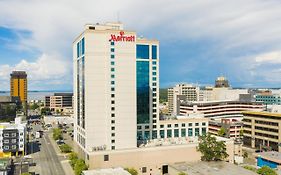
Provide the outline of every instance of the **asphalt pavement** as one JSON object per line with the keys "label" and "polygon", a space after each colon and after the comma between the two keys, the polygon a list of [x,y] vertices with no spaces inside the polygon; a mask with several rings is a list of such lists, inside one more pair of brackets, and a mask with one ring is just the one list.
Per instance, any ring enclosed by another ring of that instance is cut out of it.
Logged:
{"label": "asphalt pavement", "polygon": [[[48,132],[51,132],[49,131],[45,131],[42,137],[43,138],[38,139],[38,143],[35,138],[34,140],[33,138],[33,144],[30,145],[30,150],[31,154],[30,155],[36,163],[36,167],[31,168],[36,174],[45,175],[65,175],[64,171],[62,167],[61,162],[64,158],[60,156],[58,156],[48,136]],[[41,125],[32,125],[34,136],[36,131],[42,130],[42,129]],[[38,148],[37,150],[37,146],[38,144]]]}

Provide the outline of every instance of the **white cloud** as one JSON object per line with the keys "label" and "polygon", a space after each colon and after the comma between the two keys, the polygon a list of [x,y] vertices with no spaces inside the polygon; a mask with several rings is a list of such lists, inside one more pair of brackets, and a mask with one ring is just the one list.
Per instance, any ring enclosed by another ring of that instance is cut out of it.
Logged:
{"label": "white cloud", "polygon": [[[195,1],[177,0],[179,1],[167,0],[140,1],[134,0],[111,0],[107,1],[99,0],[94,1],[90,0],[77,1],[73,0],[49,0],[45,1],[31,0],[27,1],[17,0],[12,0],[8,1],[0,1],[0,26],[5,26],[11,28],[28,31],[32,32],[31,36],[21,36],[19,43],[15,48],[28,49],[35,49],[42,53],[40,57],[33,61],[22,61],[16,65],[1,65],[0,78],[4,71],[13,68],[26,68],[30,73],[30,78],[34,81],[44,80],[60,79],[66,77],[71,81],[72,76],[70,72],[72,61],[72,42],[77,35],[82,31],[84,23],[90,23],[112,21],[116,21],[118,12],[121,20],[127,28],[138,31],[141,34],[145,34],[160,39],[164,42],[175,42],[178,40],[214,40],[216,45],[214,52],[219,55],[227,54],[231,51],[236,53],[245,52],[247,59],[247,64],[259,65],[259,66],[270,63],[280,63],[279,60],[281,49],[281,4],[279,1],[249,0],[239,0],[231,1],[219,0],[207,1],[203,0]],[[232,74],[240,75],[242,71],[249,76],[252,81],[262,75],[253,66],[245,66],[237,67],[231,66]],[[221,60],[216,55],[211,58],[219,64]],[[271,55],[263,55],[256,57],[257,53],[271,53]],[[237,62],[240,58],[231,58],[230,62]],[[263,67],[265,71],[269,68]],[[278,76],[274,76],[277,81]]]}
{"label": "white cloud", "polygon": [[43,54],[37,59],[33,62],[29,62],[26,60],[21,60],[18,64],[14,65],[0,65],[0,79],[5,81],[9,81],[10,76],[9,74],[13,71],[17,70],[18,71],[26,71],[28,75],[28,82],[30,89],[36,89],[36,86],[40,85],[40,82],[42,85],[42,83],[50,89],[50,85],[65,84],[72,84],[68,82],[67,81],[71,80],[69,75],[71,75],[71,67],[72,67],[69,63],[69,62],[62,61],[61,56],[59,55],[49,55]]}
{"label": "white cloud", "polygon": [[263,54],[256,57],[255,60],[256,62],[260,64],[265,63],[270,63],[274,64],[277,63],[281,64],[281,50],[279,51],[275,51],[268,53]]}

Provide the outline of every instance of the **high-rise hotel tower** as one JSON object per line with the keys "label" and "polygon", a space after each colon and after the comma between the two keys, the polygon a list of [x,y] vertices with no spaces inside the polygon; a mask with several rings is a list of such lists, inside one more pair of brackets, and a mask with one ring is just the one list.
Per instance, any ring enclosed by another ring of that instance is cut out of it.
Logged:
{"label": "high-rise hotel tower", "polygon": [[75,118],[74,133],[74,137],[79,149],[78,151],[84,153],[102,150],[112,150],[132,148],[136,148],[139,140],[157,138],[157,123],[159,119],[158,113],[159,61],[159,42],[156,40],[149,40],[137,37],[136,32],[124,30],[122,23],[108,23],[104,24],[85,25],[85,29],[75,40],[73,44],[74,78],[74,114]]}

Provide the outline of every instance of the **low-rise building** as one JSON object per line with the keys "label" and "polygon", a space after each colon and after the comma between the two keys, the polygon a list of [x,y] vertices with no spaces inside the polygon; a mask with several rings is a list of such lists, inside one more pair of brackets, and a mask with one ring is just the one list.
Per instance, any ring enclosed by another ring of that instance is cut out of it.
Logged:
{"label": "low-rise building", "polygon": [[281,154],[280,152],[270,151],[268,152],[262,152],[254,154],[255,158],[256,156],[257,162],[257,166],[261,167],[265,166],[269,166],[271,168],[277,169],[281,170]]}
{"label": "low-rise building", "polygon": [[178,98],[177,96],[181,95],[185,97],[185,100],[190,101],[198,101],[199,99],[199,86],[197,86],[190,84],[178,84],[173,87],[168,89],[168,98],[169,114],[177,115],[177,104]]}
{"label": "low-rise building", "polygon": [[257,102],[250,102],[230,101],[211,101],[209,102],[185,102],[180,104],[180,115],[184,115],[194,113],[200,114],[204,114],[205,117],[210,118],[233,118],[238,120],[242,118],[243,117],[242,112],[243,111],[263,111],[265,106],[261,103]]}
{"label": "low-rise building", "polygon": [[246,111],[248,112],[243,112],[244,117],[243,118],[243,124],[244,130],[243,135],[243,142],[245,146],[247,146],[261,150],[263,149],[266,150],[272,150],[281,152],[281,115],[280,113],[260,112],[254,112]]}
{"label": "low-rise building", "polygon": [[119,168],[115,168],[101,169],[91,170],[87,170],[82,172],[82,175],[132,175],[129,172],[120,167]]}
{"label": "low-rise building", "polygon": [[243,127],[243,122],[235,119],[218,119],[214,120],[210,120],[209,123],[209,133],[213,135],[219,135],[219,130],[220,132],[221,128],[224,128],[225,132],[225,134],[224,136],[228,138],[239,138],[241,134],[241,131]]}
{"label": "low-rise building", "polygon": [[50,108],[51,111],[60,112],[64,112],[64,110],[70,111],[69,110],[69,108],[73,108],[73,93],[54,93],[54,95],[50,96],[46,96],[45,99],[45,106],[46,108]]}
{"label": "low-rise building", "polygon": [[0,157],[9,157],[14,156],[23,155],[25,154],[26,134],[26,125],[21,123],[20,119],[18,122],[17,119],[15,123],[0,123]]}
{"label": "low-rise building", "polygon": [[[138,171],[140,175],[150,175],[165,174],[168,168],[169,164],[173,164],[181,162],[188,162],[190,163],[200,161],[201,157],[201,153],[197,151],[196,147],[198,146],[198,139],[188,140],[180,138],[172,138],[168,139],[158,139],[151,141],[145,145],[141,147],[137,148],[120,150],[109,150],[97,149],[87,153],[86,156],[79,148],[78,151],[79,155],[85,157],[85,162],[89,165],[89,169],[100,169],[116,167],[134,167]],[[226,150],[229,156],[226,161],[234,164],[234,140],[220,137],[216,137],[218,141],[224,141],[226,145]]]}
{"label": "low-rise building", "polygon": [[44,120],[43,118],[45,124],[49,124],[53,125],[60,124],[73,124],[74,120],[73,118],[69,116],[53,115],[47,115],[49,116],[44,116]]}
{"label": "low-rise building", "polygon": [[174,164],[169,165],[168,170],[169,175],[177,175],[181,172],[185,173],[189,175],[238,175],[256,175],[256,173],[252,171],[245,169],[242,167],[229,163],[221,161],[209,162],[197,161],[199,162],[191,162],[193,163],[186,162],[182,162]]}
{"label": "low-rise building", "polygon": [[164,119],[160,120],[157,126],[157,130],[153,131],[152,133],[152,137],[150,137],[149,128],[144,128],[138,129],[137,135],[138,139],[139,142],[160,138],[164,138],[193,137],[197,137],[200,135],[205,135],[208,131],[208,123],[209,119],[204,117],[202,114],[191,114],[189,115],[172,117],[168,117]]}
{"label": "low-rise building", "polygon": [[20,107],[21,109],[21,102],[19,97],[4,96],[0,96],[0,121],[5,122],[9,122],[14,120],[17,114],[17,111]]}

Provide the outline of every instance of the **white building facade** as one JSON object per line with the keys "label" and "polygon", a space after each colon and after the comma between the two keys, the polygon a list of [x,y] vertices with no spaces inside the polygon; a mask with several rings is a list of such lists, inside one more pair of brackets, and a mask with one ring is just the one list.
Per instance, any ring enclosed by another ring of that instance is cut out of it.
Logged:
{"label": "white building facade", "polygon": [[147,137],[152,138],[152,129],[156,127],[158,117],[158,102],[159,72],[158,68],[159,42],[155,40],[138,39],[135,31],[124,31],[122,23],[105,23],[107,24],[86,25],[82,34],[77,37],[73,44],[74,80],[74,139],[79,146],[80,150],[85,153],[100,150],[109,150],[137,148],[137,137],[142,138],[145,131],[149,131]]}

